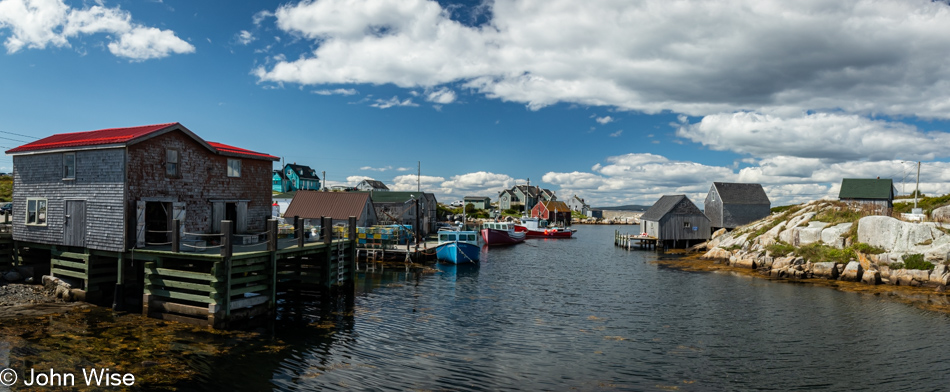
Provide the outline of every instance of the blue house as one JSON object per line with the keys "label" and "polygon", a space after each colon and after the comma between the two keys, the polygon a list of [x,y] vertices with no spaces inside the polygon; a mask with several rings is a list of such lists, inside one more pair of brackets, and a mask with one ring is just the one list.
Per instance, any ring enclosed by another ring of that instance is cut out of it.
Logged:
{"label": "blue house", "polygon": [[294,164],[286,164],[282,171],[275,171],[273,175],[273,185],[272,190],[280,193],[302,190],[321,190],[321,183],[316,171],[307,166]]}

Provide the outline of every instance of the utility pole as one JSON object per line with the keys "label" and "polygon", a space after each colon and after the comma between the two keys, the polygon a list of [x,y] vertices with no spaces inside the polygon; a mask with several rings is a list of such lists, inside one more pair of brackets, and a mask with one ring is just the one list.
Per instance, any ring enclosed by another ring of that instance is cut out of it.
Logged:
{"label": "utility pole", "polygon": [[322,171],[323,179],[323,185],[322,190],[325,191],[326,191],[327,187],[326,186],[326,176],[325,171]]}
{"label": "utility pole", "polygon": [[915,193],[914,204],[914,208],[916,211],[917,207],[917,202],[919,195],[919,185],[920,165],[920,161],[918,161],[917,170],[917,180]]}

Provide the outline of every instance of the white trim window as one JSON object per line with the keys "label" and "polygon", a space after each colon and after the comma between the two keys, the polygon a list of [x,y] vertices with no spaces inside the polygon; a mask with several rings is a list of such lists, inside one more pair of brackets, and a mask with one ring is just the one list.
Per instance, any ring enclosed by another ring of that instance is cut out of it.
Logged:
{"label": "white trim window", "polygon": [[241,159],[230,159],[230,157],[227,161],[227,177],[241,177]]}
{"label": "white trim window", "polygon": [[63,158],[63,168],[64,166],[63,178],[72,180],[76,178],[76,153],[64,153]]}
{"label": "white trim window", "polygon": [[27,205],[26,224],[29,225],[45,226],[47,223],[47,199],[43,198],[27,198]]}

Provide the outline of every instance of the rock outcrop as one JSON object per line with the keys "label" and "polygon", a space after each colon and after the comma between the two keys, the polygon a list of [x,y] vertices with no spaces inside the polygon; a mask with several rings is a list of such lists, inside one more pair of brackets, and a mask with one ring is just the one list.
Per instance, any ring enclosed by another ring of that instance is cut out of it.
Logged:
{"label": "rock outcrop", "polygon": [[[874,285],[883,284],[914,286],[933,286],[943,289],[950,284],[950,233],[950,225],[938,222],[907,222],[886,216],[866,216],[856,222],[836,223],[820,221],[826,216],[836,216],[828,212],[848,208],[839,202],[820,200],[796,207],[786,212],[776,214],[730,232],[719,231],[708,243],[710,249],[701,257],[729,264],[738,268],[753,268],[773,278],[816,278],[845,280]],[[818,244],[841,250],[841,255],[852,255],[851,260],[840,262],[825,260],[808,260],[796,254],[800,247]],[[919,254],[935,266],[932,270],[902,269],[903,256]],[[945,215],[950,223],[950,207],[934,210],[934,217]],[[784,253],[790,248],[794,250],[789,254],[772,255],[770,250],[781,249]],[[854,249],[884,249],[867,255]],[[852,248],[854,242],[866,244],[871,247]],[[778,243],[785,243],[784,247],[771,247]]]}

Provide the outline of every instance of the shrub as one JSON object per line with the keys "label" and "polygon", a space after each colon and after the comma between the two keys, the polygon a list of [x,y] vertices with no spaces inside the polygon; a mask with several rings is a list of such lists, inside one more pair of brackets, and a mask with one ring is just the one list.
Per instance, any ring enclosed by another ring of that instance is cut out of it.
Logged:
{"label": "shrub", "polygon": [[934,264],[931,263],[924,260],[924,256],[921,254],[902,255],[903,264],[905,269],[926,270],[931,270],[934,268]]}
{"label": "shrub", "polygon": [[783,257],[788,255],[794,253],[795,247],[789,244],[782,242],[777,242],[777,243],[767,246],[766,249],[773,257]]}
{"label": "shrub", "polygon": [[866,243],[855,243],[852,247],[855,251],[867,254],[880,254],[885,253],[885,250],[881,248],[872,246]]}
{"label": "shrub", "polygon": [[815,216],[813,220],[830,223],[828,225],[836,225],[842,223],[852,223],[857,221],[865,215],[862,211],[858,211],[850,208],[844,202],[834,202],[831,208],[828,208],[819,214]]}
{"label": "shrub", "polygon": [[803,258],[811,262],[827,262],[846,263],[856,256],[855,252],[852,248],[840,249],[835,248],[818,243],[813,243],[811,244],[800,247],[797,252]]}

